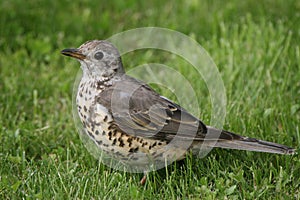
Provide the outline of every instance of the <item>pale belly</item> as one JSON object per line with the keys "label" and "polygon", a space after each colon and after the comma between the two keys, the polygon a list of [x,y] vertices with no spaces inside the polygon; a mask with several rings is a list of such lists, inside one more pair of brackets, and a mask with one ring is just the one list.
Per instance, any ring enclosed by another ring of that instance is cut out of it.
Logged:
{"label": "pale belly", "polygon": [[78,91],[76,100],[79,117],[83,125],[84,131],[97,147],[96,149],[105,154],[105,157],[110,157],[114,160],[118,161],[127,167],[133,167],[144,170],[150,166],[156,165],[160,168],[167,163],[184,158],[186,150],[170,145],[168,145],[166,141],[162,141],[134,136],[124,132],[117,127],[110,112],[102,105],[96,102],[95,101],[96,97],[101,91],[97,90],[91,91],[85,89],[85,86],[90,84],[88,83],[81,83]]}

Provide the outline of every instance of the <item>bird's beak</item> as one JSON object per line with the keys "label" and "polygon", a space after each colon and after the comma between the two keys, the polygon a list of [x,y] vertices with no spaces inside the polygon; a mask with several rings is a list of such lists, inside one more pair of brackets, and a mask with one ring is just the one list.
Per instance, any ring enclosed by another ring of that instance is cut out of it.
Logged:
{"label": "bird's beak", "polygon": [[62,54],[68,56],[81,60],[83,60],[87,57],[78,49],[65,49],[61,51]]}

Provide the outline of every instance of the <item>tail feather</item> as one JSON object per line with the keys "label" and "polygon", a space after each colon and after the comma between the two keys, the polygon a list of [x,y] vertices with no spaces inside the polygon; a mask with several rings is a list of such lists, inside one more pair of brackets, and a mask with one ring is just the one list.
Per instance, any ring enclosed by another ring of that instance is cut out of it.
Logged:
{"label": "tail feather", "polygon": [[[207,127],[208,129],[208,136],[205,138],[208,138],[208,145],[212,147],[216,147],[232,149],[244,150],[260,152],[263,152],[279,154],[293,154],[295,153],[295,149],[287,146],[271,142],[260,140],[253,138],[244,137],[227,131],[221,131],[212,127]],[[210,140],[209,138],[219,138],[215,143]]]}

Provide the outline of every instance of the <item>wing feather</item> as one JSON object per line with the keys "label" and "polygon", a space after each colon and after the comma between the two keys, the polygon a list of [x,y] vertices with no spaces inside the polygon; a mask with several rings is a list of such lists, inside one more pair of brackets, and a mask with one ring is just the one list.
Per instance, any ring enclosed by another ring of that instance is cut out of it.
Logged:
{"label": "wing feather", "polygon": [[107,108],[111,112],[118,127],[125,132],[133,135],[166,140],[172,140],[176,134],[184,138],[194,139],[196,137],[202,137],[207,131],[206,126],[198,119],[176,104],[166,98],[161,96],[153,90],[147,85],[127,76],[122,82],[122,85],[115,85],[102,91],[96,101]]}

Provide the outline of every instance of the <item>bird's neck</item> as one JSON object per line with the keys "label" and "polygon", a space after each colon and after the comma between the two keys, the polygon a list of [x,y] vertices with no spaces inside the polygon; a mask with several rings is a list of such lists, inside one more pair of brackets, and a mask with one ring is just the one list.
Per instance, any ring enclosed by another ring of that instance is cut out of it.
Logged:
{"label": "bird's neck", "polygon": [[113,76],[107,76],[95,75],[91,75],[85,76],[84,74],[81,80],[80,85],[81,86],[82,84],[82,87],[87,87],[93,91],[91,92],[97,93],[101,92],[104,89],[110,86],[114,83],[115,77]]}
{"label": "bird's neck", "polygon": [[102,77],[100,76],[96,77],[87,76],[83,75],[79,84],[77,92],[76,101],[78,108],[83,108],[85,104],[86,105],[93,105],[97,97],[102,91],[111,86],[113,82],[111,77]]}

